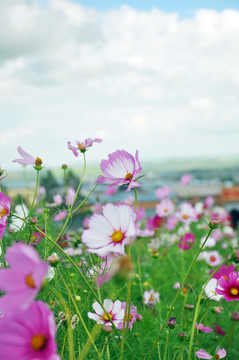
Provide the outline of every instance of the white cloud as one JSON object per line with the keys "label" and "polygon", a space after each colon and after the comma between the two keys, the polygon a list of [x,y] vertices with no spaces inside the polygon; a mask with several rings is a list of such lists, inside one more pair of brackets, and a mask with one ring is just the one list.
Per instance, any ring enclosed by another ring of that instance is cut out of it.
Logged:
{"label": "white cloud", "polygon": [[167,14],[157,9],[149,11],[140,11],[124,6],[117,10],[98,12],[93,9],[86,9],[71,0],[51,0],[44,6],[39,6],[35,0],[0,0],[0,101],[1,143],[5,150],[5,168],[15,156],[18,144],[33,154],[43,154],[48,165],[72,161],[72,154],[66,149],[66,142],[89,137],[104,137],[104,142],[97,145],[97,152],[92,148],[88,156],[97,159],[118,148],[124,148],[134,153],[136,148],[145,157],[179,156],[238,152],[239,128],[238,122],[239,58],[238,48],[239,28],[239,11],[225,10],[219,13],[213,10],[198,10],[192,18],[180,20],[176,13]]}

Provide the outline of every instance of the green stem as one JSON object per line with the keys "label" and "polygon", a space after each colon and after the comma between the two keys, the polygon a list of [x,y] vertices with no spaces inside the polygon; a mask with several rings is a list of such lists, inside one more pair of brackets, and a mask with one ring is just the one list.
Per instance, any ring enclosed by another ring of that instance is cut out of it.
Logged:
{"label": "green stem", "polygon": [[68,293],[76,310],[77,314],[79,317],[84,329],[85,329],[86,332],[90,341],[93,346],[99,357],[100,359],[100,355],[98,350],[96,346],[95,345],[94,341],[91,336],[91,335],[88,330],[83,319],[78,307],[75,301],[73,296],[72,296],[71,292],[64,279],[59,270],[57,268],[57,271]]}
{"label": "green stem", "polygon": [[80,204],[80,205],[75,208],[71,213],[72,216],[83,204],[84,206],[84,204],[89,197],[94,191],[98,185],[97,183],[92,190],[84,199]]}
{"label": "green stem", "polygon": [[69,210],[69,202],[68,191],[66,179],[66,169],[64,169],[64,180],[66,192],[67,202],[68,208]]}
{"label": "green stem", "polygon": [[169,330],[167,330],[167,334],[165,348],[164,353],[163,360],[166,360],[167,356],[167,352],[169,340],[169,334],[170,334]]}
{"label": "green stem", "polygon": [[215,273],[217,272],[220,267],[228,262],[228,260],[226,260],[215,269],[215,270],[210,276],[207,280],[202,289],[198,297],[197,303],[194,316],[191,333],[189,347],[188,356],[188,360],[191,360],[192,348],[193,341],[194,337],[195,329],[195,325],[199,314],[199,310],[201,299],[202,296],[208,283],[212,278]]}
{"label": "green stem", "polygon": [[160,337],[162,331],[165,327],[168,319],[172,312],[174,308],[174,306],[181,292],[181,291],[185,284],[193,266],[195,263],[197,259],[205,244],[212,232],[212,228],[210,228],[208,234],[203,243],[197,252],[187,272],[179,289],[167,314],[163,325],[160,329],[157,337],[154,343],[147,359],[147,360],[151,359],[152,356],[156,345]]}
{"label": "green stem", "polygon": [[32,202],[27,218],[29,218],[34,205],[37,193],[38,186],[39,180],[39,170],[37,170],[37,174],[36,185],[33,198]]}

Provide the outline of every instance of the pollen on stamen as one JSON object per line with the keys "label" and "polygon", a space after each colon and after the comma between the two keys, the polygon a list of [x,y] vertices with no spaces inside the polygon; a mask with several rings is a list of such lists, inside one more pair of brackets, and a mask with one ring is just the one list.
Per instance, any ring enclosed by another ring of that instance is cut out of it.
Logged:
{"label": "pollen on stamen", "polygon": [[127,173],[125,177],[125,178],[127,181],[131,181],[133,176],[131,173]]}
{"label": "pollen on stamen", "polygon": [[122,241],[124,237],[124,235],[122,231],[118,230],[114,232],[111,236],[111,237],[113,241],[113,242],[117,243]]}
{"label": "pollen on stamen", "polygon": [[25,279],[27,286],[31,288],[35,288],[36,286],[33,278],[31,273],[27,275],[26,275]]}
{"label": "pollen on stamen", "polygon": [[104,313],[103,318],[105,321],[110,321],[108,320],[113,318],[113,315],[110,313],[106,314],[105,315]]}
{"label": "pollen on stamen", "polygon": [[1,218],[7,214],[8,212],[8,210],[4,208],[0,211],[0,218]]}
{"label": "pollen on stamen", "polygon": [[31,345],[34,350],[38,350],[39,351],[44,349],[46,345],[47,341],[47,338],[44,336],[40,334],[37,334],[33,336],[31,340]]}
{"label": "pollen on stamen", "polygon": [[37,157],[35,161],[35,165],[42,165],[43,162],[41,158]]}
{"label": "pollen on stamen", "polygon": [[237,296],[239,292],[239,290],[235,288],[232,288],[230,291],[230,292],[233,296]]}

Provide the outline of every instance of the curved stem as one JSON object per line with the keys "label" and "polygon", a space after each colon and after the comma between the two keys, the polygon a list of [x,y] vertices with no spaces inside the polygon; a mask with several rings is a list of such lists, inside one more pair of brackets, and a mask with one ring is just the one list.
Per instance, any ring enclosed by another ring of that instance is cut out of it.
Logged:
{"label": "curved stem", "polygon": [[154,343],[147,359],[147,360],[151,359],[152,356],[155,348],[160,336],[162,331],[165,327],[168,319],[174,308],[174,306],[181,292],[181,291],[185,284],[193,266],[195,263],[197,259],[205,244],[212,232],[212,228],[210,228],[208,234],[205,239],[203,243],[196,254],[185,276],[184,277],[183,281],[176,295],[170,308],[170,309],[167,314],[163,325],[160,329],[157,337]]}

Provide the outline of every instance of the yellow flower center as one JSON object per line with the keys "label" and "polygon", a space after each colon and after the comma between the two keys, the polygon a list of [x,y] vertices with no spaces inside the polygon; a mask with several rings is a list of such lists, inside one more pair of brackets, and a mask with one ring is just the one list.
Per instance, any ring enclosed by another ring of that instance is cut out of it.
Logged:
{"label": "yellow flower center", "polygon": [[133,176],[131,173],[127,173],[125,177],[125,178],[127,181],[131,181]]}
{"label": "yellow flower center", "polygon": [[210,259],[213,263],[216,259],[214,256],[211,256]]}
{"label": "yellow flower center", "polygon": [[188,291],[188,290],[185,286],[182,291],[183,293],[187,293]]}
{"label": "yellow flower center", "polygon": [[78,146],[79,149],[82,149],[83,147],[80,143]]}
{"label": "yellow flower center", "polygon": [[183,214],[182,217],[182,218],[186,220],[188,217],[188,215],[187,214]]}
{"label": "yellow flower center", "polygon": [[215,357],[216,359],[220,359],[220,355],[218,354],[216,354]]}
{"label": "yellow flower center", "polygon": [[36,286],[33,278],[31,273],[29,273],[25,278],[26,283],[28,287],[33,288],[37,287]]}
{"label": "yellow flower center", "polygon": [[7,214],[8,212],[9,211],[5,208],[3,208],[0,212],[0,218],[1,218]]}
{"label": "yellow flower center", "polygon": [[110,313],[105,314],[103,316],[103,320],[108,321],[110,321],[108,320],[113,318],[113,315]]}
{"label": "yellow flower center", "polygon": [[117,230],[119,231],[116,231],[111,235],[113,242],[117,243],[122,241],[124,237],[124,235],[121,231]]}
{"label": "yellow flower center", "polygon": [[[131,321],[133,317],[132,314],[130,314],[129,321]],[[128,314],[126,314],[126,321],[128,321]]]}
{"label": "yellow flower center", "polygon": [[233,287],[230,291],[230,293],[234,296],[238,295],[239,291],[238,289],[234,288]]}
{"label": "yellow flower center", "polygon": [[152,295],[149,299],[149,301],[155,301],[155,299]]}
{"label": "yellow flower center", "polygon": [[35,161],[35,165],[42,165],[42,163],[43,163],[41,158],[37,157]]}
{"label": "yellow flower center", "polygon": [[168,211],[168,209],[165,208],[164,211],[166,214]]}
{"label": "yellow flower center", "polygon": [[46,345],[47,341],[46,337],[40,334],[37,334],[33,336],[31,340],[31,345],[34,350],[38,350],[39,351],[43,349]]}

